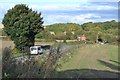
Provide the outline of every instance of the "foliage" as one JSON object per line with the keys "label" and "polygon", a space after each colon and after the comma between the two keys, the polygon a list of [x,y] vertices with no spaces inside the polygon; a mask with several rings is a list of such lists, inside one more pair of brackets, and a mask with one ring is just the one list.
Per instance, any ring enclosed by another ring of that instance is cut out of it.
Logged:
{"label": "foliage", "polygon": [[48,30],[46,30],[42,31],[42,32],[37,34],[36,37],[36,38],[41,39],[51,40],[52,41],[54,37],[53,34],[52,36]]}
{"label": "foliage", "polygon": [[26,46],[30,46],[34,45],[34,41],[35,35],[40,32],[41,32],[42,28],[43,30],[42,26],[43,22],[42,20],[43,18],[41,17],[41,13],[37,13],[36,11],[32,11],[32,9],[29,9],[28,6],[27,6],[23,4],[19,4],[19,5],[14,6],[14,8],[8,10],[8,12],[6,13],[2,22],[4,25],[4,29],[3,29],[6,34],[7,32],[8,37],[9,35],[10,37],[14,42],[17,48],[20,49],[21,49]]}
{"label": "foliage", "polygon": [[79,24],[71,23],[61,23],[57,24],[49,25],[47,26],[48,30],[53,31],[56,33],[59,32],[69,31],[73,31],[82,30],[82,28]]}
{"label": "foliage", "polygon": [[[48,55],[41,55],[41,57],[40,55],[38,59],[35,59],[39,56],[30,56],[32,57],[28,58],[28,56],[24,56],[24,61],[22,61],[22,59],[20,60],[16,59],[20,57],[15,58],[13,57],[12,52],[10,48],[6,48],[3,50],[2,65],[2,69],[3,69],[2,73],[2,77],[5,78],[48,78],[52,77],[51,78],[55,77],[56,71],[55,71],[58,66],[59,68],[59,65],[57,63],[59,59],[60,59],[62,55],[60,49],[61,51],[61,46],[60,44],[55,48],[51,48],[51,49]],[[26,57],[26,61],[25,59]],[[40,59],[40,62],[39,60]]]}
{"label": "foliage", "polygon": [[[104,42],[114,43],[117,43],[118,39],[118,22],[117,22],[114,20],[110,21],[102,22],[94,22],[96,23],[91,22],[85,23],[81,25],[73,23],[59,23],[46,26],[45,32],[44,30],[43,33],[39,33],[37,36],[37,38],[40,38],[48,40],[50,39],[53,40],[59,39],[60,40],[70,40],[77,39],[77,37],[83,35],[83,34],[85,35],[87,39],[86,39],[87,41],[96,42],[98,36],[102,36],[101,37]],[[51,35],[50,32],[50,31],[55,32],[55,35]],[[71,33],[74,32],[74,34]],[[66,35],[65,33],[66,31]]]}
{"label": "foliage", "polygon": [[10,76],[8,67],[8,65],[10,69],[12,67],[8,64],[13,62],[11,55],[12,55],[11,50],[11,49],[7,47],[3,50],[2,59],[2,71],[3,69],[2,73],[2,77],[5,78]]}
{"label": "foliage", "polygon": [[113,42],[117,43],[117,41],[118,37],[117,39],[118,33],[118,22],[117,22],[113,20],[111,21],[101,22],[91,23],[93,22],[85,23],[81,25],[84,31],[84,34],[88,37],[86,38],[92,41],[95,41],[97,38],[97,36],[102,36],[100,37],[104,40],[102,41],[108,41],[112,43]]}
{"label": "foliage", "polygon": [[[71,23],[58,23],[60,24],[56,24],[45,26],[47,27],[43,32],[36,35],[36,38],[40,38],[48,40],[50,39],[51,40],[59,39],[62,40],[71,39],[75,39],[77,35],[72,34],[73,31],[75,34],[80,34],[84,32],[82,32],[82,28],[79,24]],[[54,32],[55,34],[56,35],[51,35],[50,32]],[[66,31],[66,35],[65,33]]]}

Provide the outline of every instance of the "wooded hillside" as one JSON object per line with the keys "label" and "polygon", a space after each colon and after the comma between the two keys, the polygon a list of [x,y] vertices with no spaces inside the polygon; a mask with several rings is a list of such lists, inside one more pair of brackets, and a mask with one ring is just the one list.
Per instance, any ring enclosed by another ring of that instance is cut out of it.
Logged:
{"label": "wooded hillside", "polygon": [[99,37],[103,39],[103,41],[108,41],[106,42],[114,43],[118,41],[118,22],[117,22],[114,20],[110,21],[102,22],[94,22],[96,23],[91,22],[85,23],[81,25],[80,24],[72,23],[59,23],[46,26],[45,30],[43,32],[36,35],[36,38],[49,40],[52,41],[57,39],[64,40],[70,40],[77,39],[77,37],[83,35],[83,34],[87,37],[87,41],[95,41],[97,37]]}

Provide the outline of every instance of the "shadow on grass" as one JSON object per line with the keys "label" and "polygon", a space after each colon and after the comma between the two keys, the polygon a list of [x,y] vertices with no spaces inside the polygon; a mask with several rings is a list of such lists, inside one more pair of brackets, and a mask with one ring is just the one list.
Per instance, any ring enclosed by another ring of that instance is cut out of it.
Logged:
{"label": "shadow on grass", "polygon": [[50,49],[52,47],[49,45],[44,45],[46,46],[41,46],[42,48],[46,50],[46,49]]}
{"label": "shadow on grass", "polygon": [[111,61],[118,64],[119,66],[120,64],[120,62],[112,60],[109,61]]}
{"label": "shadow on grass", "polygon": [[[120,67],[110,63],[106,62],[102,60],[98,60],[101,64],[110,68],[114,70],[115,70],[119,71],[120,69]],[[117,63],[118,63],[118,62],[117,61]]]}
{"label": "shadow on grass", "polygon": [[107,71],[102,70],[88,69],[73,69],[75,70],[70,70],[59,72],[58,71],[57,77],[60,78],[118,78],[118,76],[120,73]]}
{"label": "shadow on grass", "polygon": [[[115,72],[106,70],[102,70],[88,69],[73,69],[75,70],[70,70],[58,72],[57,77],[62,78],[67,78],[65,77],[70,78],[118,78],[118,74],[119,76],[120,74],[119,72]],[[101,64],[112,69],[112,70],[116,70],[119,71],[120,67],[117,66],[113,64],[106,62],[102,60],[98,60]],[[114,61],[111,62],[119,63],[120,62]]]}

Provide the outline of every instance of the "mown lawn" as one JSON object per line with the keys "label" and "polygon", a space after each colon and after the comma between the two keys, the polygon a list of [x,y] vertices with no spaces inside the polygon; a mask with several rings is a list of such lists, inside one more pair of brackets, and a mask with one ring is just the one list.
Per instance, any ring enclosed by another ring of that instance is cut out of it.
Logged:
{"label": "mown lawn", "polygon": [[105,44],[103,45],[97,44],[93,44],[95,45],[87,45],[83,47],[77,48],[79,49],[74,50],[74,52],[72,52],[72,58],[71,58],[66,62],[62,63],[61,68],[57,70],[62,73],[62,72],[66,74],[68,71],[68,75],[70,72],[70,74],[74,73],[73,75],[77,76],[79,72],[79,76],[88,77],[97,77],[95,76],[100,77],[117,77],[116,73],[118,73],[118,68],[119,64],[118,57],[118,46]]}

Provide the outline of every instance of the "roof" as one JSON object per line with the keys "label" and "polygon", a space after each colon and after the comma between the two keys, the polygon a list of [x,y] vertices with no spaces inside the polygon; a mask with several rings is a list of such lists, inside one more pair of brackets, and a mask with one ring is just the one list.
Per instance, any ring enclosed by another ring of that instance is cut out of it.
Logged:
{"label": "roof", "polygon": [[42,46],[32,46],[29,48],[37,48]]}

